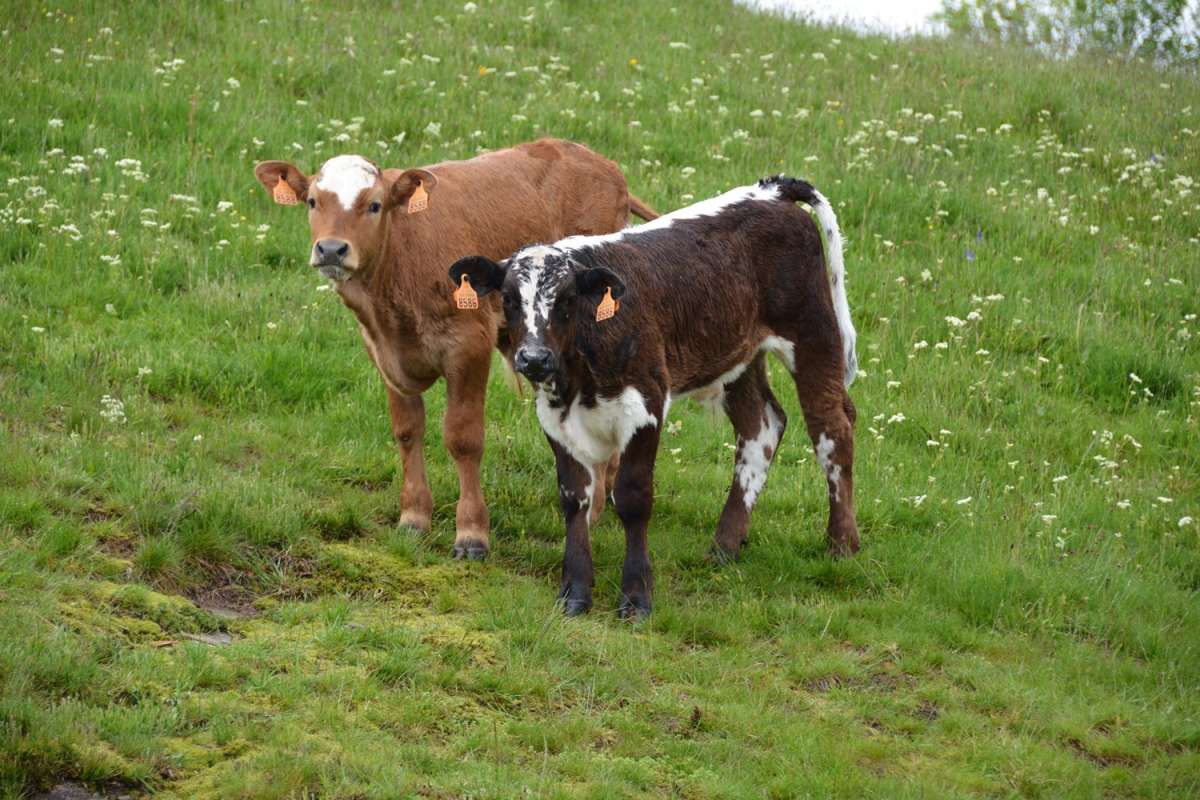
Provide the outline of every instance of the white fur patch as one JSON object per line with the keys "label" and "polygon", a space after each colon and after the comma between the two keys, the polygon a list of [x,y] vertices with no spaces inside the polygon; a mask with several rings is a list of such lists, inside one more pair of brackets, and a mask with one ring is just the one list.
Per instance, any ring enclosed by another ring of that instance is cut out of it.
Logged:
{"label": "white fur patch", "polygon": [[557,284],[542,286],[543,276],[546,270],[546,258],[559,253],[555,248],[543,245],[536,245],[522,250],[514,259],[514,263],[518,262],[521,270],[519,277],[519,289],[527,335],[536,336],[540,334],[537,328],[537,319],[547,321],[556,296]]}
{"label": "white fur patch", "polygon": [[747,440],[739,438],[735,476],[742,489],[744,502],[748,511],[752,508],[758,495],[764,487],[773,456],[782,436],[783,425],[771,404],[766,404],[763,421],[759,432],[754,439]]}
{"label": "white fur patch", "polygon": [[737,380],[746,370],[748,363],[739,363],[708,384],[688,392],[678,395],[678,397],[691,399],[698,403],[711,407],[715,410],[715,406],[723,401],[727,386]]}
{"label": "white fur patch", "polygon": [[612,398],[597,397],[595,408],[585,408],[576,397],[564,416],[561,408],[552,408],[547,392],[539,386],[536,397],[536,407],[539,420],[545,432],[587,470],[589,475],[589,490],[594,478],[594,465],[607,462],[613,454],[623,452],[635,432],[644,426],[657,426],[658,420],[650,411],[642,394],[635,387],[626,387],[619,396]]}
{"label": "white fur patch", "polygon": [[346,211],[352,209],[360,193],[365,189],[374,185],[380,173],[377,167],[362,157],[355,155],[341,155],[330,159],[322,166],[316,188],[334,193]]}
{"label": "white fur patch", "polygon": [[817,460],[824,471],[830,484],[833,488],[835,501],[840,501],[840,476],[841,466],[832,462],[832,456],[836,443],[823,432],[819,435],[815,450]]}
{"label": "white fur patch", "polygon": [[[677,396],[691,399],[703,405],[714,406],[718,403],[723,402],[726,389],[742,375],[748,367],[750,361],[736,365],[708,384]],[[795,372],[794,344],[781,336],[769,335],[756,348],[755,353],[766,352],[773,353],[779,357],[790,372]]]}
{"label": "white fur patch", "polygon": [[765,338],[758,350],[774,353],[780,359],[791,373],[795,373],[795,363],[794,344],[785,338],[772,335]]}
{"label": "white fur patch", "polygon": [[572,236],[557,242],[556,246],[566,250],[590,248],[604,243],[620,241],[650,231],[670,228],[676,223],[681,221],[719,215],[724,209],[741,202],[752,200],[778,200],[780,196],[777,188],[773,186],[764,187],[754,184],[733,189],[715,197],[707,199],[659,217],[657,219],[610,234],[591,236]]}
{"label": "white fur patch", "polygon": [[851,317],[845,286],[845,272],[843,252],[843,243],[836,216],[828,200],[819,192],[814,189],[814,194],[819,203],[813,208],[824,233],[829,265],[831,272],[832,293],[835,311],[843,343],[845,372],[844,377],[844,386],[849,387],[857,375],[858,369],[855,346],[856,342],[856,333]]}
{"label": "white fur patch", "polygon": [[578,502],[580,511],[586,511],[590,508],[593,493],[592,488],[594,484],[594,472],[589,468],[589,476],[590,482],[584,489],[581,496],[577,496],[575,492],[560,487],[560,497],[564,500],[574,500]]}

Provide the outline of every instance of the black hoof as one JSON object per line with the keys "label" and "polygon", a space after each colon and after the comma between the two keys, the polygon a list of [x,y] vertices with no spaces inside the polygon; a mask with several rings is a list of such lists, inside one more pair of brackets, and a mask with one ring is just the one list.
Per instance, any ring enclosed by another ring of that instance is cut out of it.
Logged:
{"label": "black hoof", "polygon": [[649,599],[642,597],[631,598],[627,597],[623,599],[618,611],[619,619],[636,622],[645,618],[650,614],[651,608]]}
{"label": "black hoof", "polygon": [[474,541],[467,541],[462,543],[455,543],[453,550],[453,555],[455,560],[465,559],[471,561],[481,561],[486,559],[489,553],[489,546],[483,543]]}
{"label": "black hoof", "polygon": [[574,599],[565,599],[562,601],[564,614],[568,617],[573,617],[585,615],[590,611],[592,603],[589,601]]}

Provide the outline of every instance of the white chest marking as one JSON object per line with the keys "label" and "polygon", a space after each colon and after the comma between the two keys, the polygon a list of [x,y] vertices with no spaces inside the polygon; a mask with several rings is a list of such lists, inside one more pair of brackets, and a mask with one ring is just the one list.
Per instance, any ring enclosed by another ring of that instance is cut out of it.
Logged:
{"label": "white chest marking", "polygon": [[322,166],[316,188],[334,193],[345,210],[352,210],[361,191],[374,185],[380,173],[372,163],[358,155],[341,155],[330,159]]}
{"label": "white chest marking", "polygon": [[584,408],[577,397],[564,417],[561,409],[552,408],[545,390],[537,389],[536,406],[539,420],[546,433],[592,474],[594,465],[606,463],[614,453],[623,452],[635,432],[643,427],[658,425],[658,419],[650,412],[643,396],[636,388],[626,387],[619,396],[612,398],[597,398],[595,408]]}

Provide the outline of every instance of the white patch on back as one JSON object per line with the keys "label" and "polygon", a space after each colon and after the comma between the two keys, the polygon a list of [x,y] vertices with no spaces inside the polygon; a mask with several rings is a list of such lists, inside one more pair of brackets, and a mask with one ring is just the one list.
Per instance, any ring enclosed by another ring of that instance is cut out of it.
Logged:
{"label": "white patch on back", "polygon": [[772,406],[768,403],[764,408],[764,418],[759,432],[754,439],[746,440],[739,437],[737,461],[735,468],[735,476],[743,492],[743,498],[747,511],[751,510],[758,495],[765,484],[772,459],[781,439],[783,426]]}
{"label": "white patch on back", "polygon": [[705,217],[717,216],[726,208],[745,201],[768,201],[781,199],[778,190],[774,185],[763,187],[757,184],[735,188],[720,195],[694,204],[661,216],[654,220],[610,234],[591,236],[572,236],[557,242],[556,246],[565,250],[575,250],[593,247],[606,243],[620,241],[651,231],[670,228],[677,222]]}
{"label": "white patch on back", "polygon": [[823,432],[819,436],[815,448],[816,457],[834,491],[834,501],[840,501],[840,465],[834,464],[831,457],[835,448],[835,442]]}
{"label": "white patch on back", "polygon": [[650,411],[642,394],[635,387],[626,387],[619,396],[612,398],[597,397],[594,408],[585,408],[577,397],[563,416],[562,409],[551,408],[549,394],[539,386],[536,397],[536,407],[539,420],[545,432],[589,472],[589,488],[594,477],[593,466],[607,462],[613,454],[623,452],[635,432],[644,426],[657,426],[658,420]]}
{"label": "white patch on back", "polygon": [[335,193],[345,210],[351,210],[361,191],[374,185],[380,173],[377,167],[363,157],[355,155],[340,155],[330,159],[321,167],[319,179],[315,185],[317,189]]}

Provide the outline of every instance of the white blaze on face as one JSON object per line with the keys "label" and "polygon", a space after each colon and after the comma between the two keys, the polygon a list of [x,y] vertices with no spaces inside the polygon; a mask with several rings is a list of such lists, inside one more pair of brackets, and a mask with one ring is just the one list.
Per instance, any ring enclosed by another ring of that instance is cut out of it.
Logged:
{"label": "white blaze on face", "polygon": [[832,462],[832,455],[835,448],[835,442],[824,433],[820,433],[815,449],[816,456],[820,465],[824,471],[830,484],[833,489],[835,501],[840,500],[840,478],[841,466]]}
{"label": "white blaze on face", "polygon": [[541,338],[545,333],[538,326],[539,319],[543,327],[547,324],[556,295],[558,283],[566,268],[566,260],[563,254],[555,248],[541,245],[524,249],[514,260],[518,269],[518,284],[527,337]]}
{"label": "white blaze on face", "polygon": [[328,160],[321,168],[318,181],[315,185],[317,189],[334,193],[345,210],[351,210],[362,191],[373,186],[380,175],[379,168],[359,155],[341,155]]}

